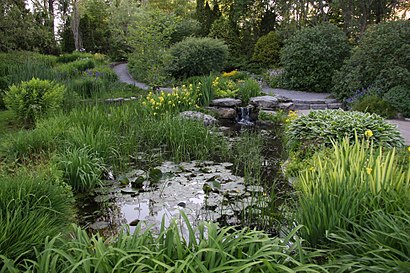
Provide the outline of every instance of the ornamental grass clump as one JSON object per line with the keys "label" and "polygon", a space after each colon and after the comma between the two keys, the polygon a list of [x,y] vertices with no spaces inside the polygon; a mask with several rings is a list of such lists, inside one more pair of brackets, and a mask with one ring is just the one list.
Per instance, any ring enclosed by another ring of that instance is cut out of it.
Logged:
{"label": "ornamental grass clump", "polygon": [[297,222],[305,227],[301,230],[302,237],[310,242],[312,246],[330,243],[326,239],[327,234],[334,233],[366,232],[364,228],[376,219],[375,213],[381,212],[387,215],[403,215],[402,211],[406,212],[410,211],[410,166],[399,164],[395,149],[387,150],[381,147],[375,147],[371,140],[374,136],[369,129],[362,140],[357,137],[351,142],[346,136],[341,143],[332,142],[333,153],[315,155],[311,160],[311,168],[300,173],[295,186],[299,192],[299,208],[296,213]]}

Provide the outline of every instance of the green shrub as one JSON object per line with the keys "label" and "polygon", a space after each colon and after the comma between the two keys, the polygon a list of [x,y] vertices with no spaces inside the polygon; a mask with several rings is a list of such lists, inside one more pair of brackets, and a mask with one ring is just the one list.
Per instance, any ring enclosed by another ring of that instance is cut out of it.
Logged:
{"label": "green shrub", "polygon": [[104,169],[103,160],[96,154],[91,151],[88,147],[85,146],[80,148],[75,147],[73,148],[69,148],[59,154],[55,157],[54,161],[58,168],[62,171],[64,180],[77,192],[83,192],[91,190],[101,184],[101,180]]}
{"label": "green shrub", "polygon": [[57,57],[57,62],[60,63],[67,63],[74,62],[80,59],[93,58],[93,54],[87,53],[83,53],[76,51],[75,52],[61,55]]}
{"label": "green shrub", "polygon": [[213,71],[221,71],[224,66],[224,63],[228,54],[228,47],[220,40],[209,38],[194,38],[190,37],[172,46],[170,50],[171,56],[171,62],[169,68],[171,75],[178,78],[184,78],[192,76],[206,75]]}
{"label": "green shrub", "polygon": [[410,85],[408,86],[397,86],[392,88],[385,94],[383,98],[387,101],[389,102],[389,104],[393,106],[397,112],[401,113],[406,117],[410,117]]}
{"label": "green shrub", "polygon": [[395,125],[390,124],[381,117],[375,114],[364,113],[352,111],[334,110],[320,110],[313,111],[306,115],[301,116],[293,120],[288,126],[286,132],[288,148],[292,151],[308,150],[323,145],[331,145],[331,139],[340,140],[346,137],[354,141],[356,133],[360,139],[365,138],[365,132],[369,130],[373,133],[371,137],[375,145],[381,145],[389,147],[399,147],[403,146],[403,140]]}
{"label": "green shrub", "polygon": [[263,79],[269,87],[273,88],[277,88],[285,86],[283,77],[283,73],[282,70],[273,70],[263,73]]}
{"label": "green shrub", "polygon": [[390,118],[394,117],[396,113],[395,112],[390,103],[376,95],[366,95],[361,98],[352,104],[352,110],[357,111],[369,113],[374,113],[379,115],[385,118]]}
{"label": "green shrub", "polygon": [[346,62],[341,69],[335,76],[333,80],[334,86],[332,90],[339,98],[347,98],[356,90],[369,87],[375,84],[385,93],[391,88],[399,85],[410,86],[410,46],[408,42],[410,39],[410,21],[389,21],[374,25],[368,28],[361,39],[358,45],[354,50],[352,56]]}
{"label": "green shrub", "polygon": [[238,93],[238,97],[242,100],[242,102],[246,104],[249,103],[250,98],[253,97],[259,96],[261,93],[261,89],[258,82],[256,80],[252,79],[248,79],[244,81],[239,83]]}
{"label": "green shrub", "polygon": [[[410,208],[409,202],[410,186],[410,168],[403,168],[397,161],[395,149],[386,152],[382,147],[376,148],[366,140],[361,141],[356,137],[355,142],[351,143],[347,137],[340,143],[333,143],[333,153],[329,156],[317,155],[312,158],[312,168],[300,173],[299,178],[296,182],[296,186],[299,191],[299,207],[296,213],[299,224],[303,225],[305,228],[301,230],[303,238],[307,240],[313,245],[325,242],[326,234],[352,231],[352,225],[362,227],[366,226],[377,217],[373,213],[381,211],[392,215],[401,211],[408,212]],[[395,256],[396,252],[394,244],[390,255]],[[363,230],[354,230],[359,237]],[[400,242],[400,238],[388,238]],[[379,234],[381,238],[387,234]],[[377,251],[378,247],[372,250]]]}
{"label": "green shrub", "polygon": [[271,31],[266,35],[259,38],[255,45],[254,51],[252,59],[260,64],[265,67],[275,67],[279,66],[280,58],[280,51],[283,45],[282,39],[277,32]]}
{"label": "green shrub", "polygon": [[12,259],[27,257],[34,257],[33,246],[42,249],[43,243],[47,236],[55,236],[62,233],[65,234],[68,226],[73,220],[74,209],[74,199],[69,186],[62,181],[59,173],[51,169],[44,168],[44,169],[19,170],[16,174],[10,175],[0,174],[0,254]]}
{"label": "green shrub", "polygon": [[281,52],[281,63],[284,69],[284,82],[288,87],[300,90],[322,92],[329,92],[332,86],[332,78],[334,74],[342,65],[345,58],[348,57],[349,49],[347,39],[343,31],[331,24],[323,24],[315,27],[305,28],[295,33],[296,34],[287,40]]}
{"label": "green shrub", "polygon": [[169,52],[169,47],[172,33],[174,32],[176,25],[176,16],[158,9],[147,9],[141,8],[136,12],[131,26],[132,30],[129,37],[130,41],[129,43],[132,49],[132,53],[128,57],[128,65],[131,75],[137,80],[153,86],[163,85],[169,78],[169,74],[166,70],[169,64],[170,59]]}
{"label": "green shrub", "polygon": [[129,70],[134,79],[138,80],[151,86],[159,86],[163,85],[169,78],[169,73],[167,72],[167,68],[169,65],[170,58],[169,49],[162,48],[154,52],[149,53],[134,52],[129,55],[128,64]]}
{"label": "green shrub", "polygon": [[201,29],[201,25],[198,21],[194,19],[187,18],[183,20],[182,20],[176,24],[174,32],[171,35],[171,39],[170,44],[174,44],[183,40],[184,38],[189,37],[193,37],[198,35]]}
{"label": "green shrub", "polygon": [[65,87],[50,81],[37,79],[34,78],[27,82],[22,82],[18,85],[12,85],[8,91],[6,91],[4,99],[6,106],[17,113],[18,117],[28,123],[32,123],[37,119],[60,108],[64,99]]}

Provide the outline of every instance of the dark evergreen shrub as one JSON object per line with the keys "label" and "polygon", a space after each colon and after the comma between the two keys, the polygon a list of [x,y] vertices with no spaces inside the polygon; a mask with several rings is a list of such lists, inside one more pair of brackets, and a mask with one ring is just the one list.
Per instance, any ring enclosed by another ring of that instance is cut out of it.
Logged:
{"label": "dark evergreen shrub", "polygon": [[280,51],[283,45],[282,39],[278,33],[271,31],[266,35],[259,38],[255,46],[253,56],[253,60],[259,63],[265,67],[275,67],[279,66],[280,58]]}
{"label": "dark evergreen shrub", "polygon": [[185,19],[187,20],[183,20],[176,25],[175,30],[171,35],[171,39],[170,43],[173,44],[182,41],[184,38],[189,37],[193,37],[198,36],[201,30],[201,25],[197,20],[191,19]]}
{"label": "dark evergreen shrub", "polygon": [[396,110],[398,112],[402,114],[406,117],[410,117],[410,85],[408,86],[397,86],[392,88],[384,95],[384,99],[390,103]]}
{"label": "dark evergreen shrub", "polygon": [[203,75],[209,74],[212,71],[221,71],[228,54],[228,48],[221,40],[209,38],[195,38],[191,37],[186,39],[183,41],[178,43],[171,47],[170,51],[171,55],[171,62],[169,68],[168,68],[171,75],[177,78],[184,78],[192,76]]}
{"label": "dark evergreen shrub", "polygon": [[390,118],[394,116],[395,115],[395,111],[391,105],[386,101],[380,98],[379,96],[375,95],[365,95],[354,103],[352,105],[352,110],[368,113],[372,113],[377,114],[385,118]]}
{"label": "dark evergreen shrub", "polygon": [[346,36],[343,31],[331,24],[323,24],[315,27],[305,28],[295,33],[296,34],[287,40],[281,54],[281,62],[285,71],[284,75],[284,83],[290,88],[308,91],[325,92],[330,91],[332,84],[332,78],[334,74],[342,65],[343,61],[349,54],[349,48]]}
{"label": "dark evergreen shrub", "polygon": [[348,97],[356,90],[374,85],[382,89],[382,92],[386,92],[395,86],[402,85],[410,85],[410,21],[392,21],[378,24],[371,27],[366,31],[362,38],[350,57],[343,66],[340,71],[335,74],[333,91],[338,97],[343,98]]}

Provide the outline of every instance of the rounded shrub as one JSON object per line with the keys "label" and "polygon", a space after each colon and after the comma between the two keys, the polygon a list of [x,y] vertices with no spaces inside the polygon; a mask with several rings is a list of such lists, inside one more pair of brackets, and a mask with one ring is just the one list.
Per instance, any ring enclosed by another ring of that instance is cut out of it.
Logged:
{"label": "rounded shrub", "polygon": [[33,123],[36,119],[60,108],[64,99],[65,87],[56,83],[44,80],[34,78],[31,80],[26,82],[22,82],[18,85],[13,85],[5,92],[4,101],[6,106],[17,114],[19,118],[28,123]]}
{"label": "rounded shrub", "polygon": [[259,38],[255,45],[253,56],[253,60],[257,62],[266,67],[275,67],[279,66],[280,58],[280,51],[283,45],[282,39],[277,32],[271,31],[266,35]]}
{"label": "rounded shrub", "polygon": [[309,28],[305,28],[295,33],[296,34],[287,40],[281,52],[281,63],[284,69],[284,83],[290,88],[307,91],[324,92],[330,91],[332,84],[332,78],[334,74],[342,65],[344,59],[348,57],[349,53],[349,47],[347,39],[343,31],[331,24],[324,24]]}
{"label": "rounded shrub", "polygon": [[287,143],[290,151],[295,151],[306,150],[324,145],[330,147],[332,139],[339,140],[346,137],[354,141],[356,133],[360,140],[366,138],[370,138],[375,145],[381,145],[389,147],[399,147],[403,146],[403,139],[400,134],[395,125],[386,122],[384,118],[376,114],[365,113],[353,111],[333,110],[320,110],[313,111],[306,115],[301,116],[293,120],[289,125],[286,131]]}
{"label": "rounded shrub", "polygon": [[376,95],[366,95],[361,98],[352,104],[352,110],[369,113],[374,113],[386,118],[391,118],[396,114],[394,109],[393,108],[390,104],[390,103]]}
{"label": "rounded shrub", "polygon": [[201,29],[201,25],[197,20],[193,19],[187,19],[180,21],[175,27],[174,31],[171,35],[171,44],[173,44],[182,41],[184,38],[198,35],[199,34]]}
{"label": "rounded shrub", "polygon": [[0,254],[12,259],[20,256],[25,257],[33,255],[33,246],[40,247],[48,236],[52,237],[65,232],[70,223],[74,220],[74,199],[70,187],[61,180],[59,172],[50,169],[48,170],[29,170],[21,170],[13,175],[0,175]]}
{"label": "rounded shrub", "polygon": [[333,91],[338,97],[343,98],[349,97],[355,90],[368,87],[376,84],[385,93],[393,87],[400,85],[406,85],[410,86],[410,21],[395,21],[385,22],[369,27],[364,34],[358,45],[354,50],[351,57],[349,58],[338,73],[336,73],[333,80],[334,84]]}
{"label": "rounded shrub", "polygon": [[221,71],[228,54],[228,48],[221,40],[209,38],[194,38],[192,37],[180,42],[171,47],[170,52],[172,57],[169,69],[170,73],[175,77],[180,78],[184,78],[192,76],[206,75],[213,71]]}
{"label": "rounded shrub", "polygon": [[389,104],[393,106],[397,112],[398,112],[402,114],[406,117],[410,117],[410,86],[397,86],[392,88],[384,95],[384,99],[389,102]]}

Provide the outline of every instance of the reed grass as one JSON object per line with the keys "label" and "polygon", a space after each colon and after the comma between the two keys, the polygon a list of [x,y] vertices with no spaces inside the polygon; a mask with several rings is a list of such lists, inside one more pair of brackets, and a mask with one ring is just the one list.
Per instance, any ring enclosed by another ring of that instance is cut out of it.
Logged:
{"label": "reed grass", "polygon": [[372,144],[365,141],[356,141],[352,144],[345,138],[340,144],[333,142],[334,154],[329,158],[314,157],[311,169],[300,174],[297,187],[300,192],[299,207],[297,215],[298,222],[306,227],[302,231],[302,236],[313,245],[325,242],[326,234],[335,233],[338,229],[352,231],[352,225],[364,226],[374,211],[382,210],[387,213],[394,213],[401,209],[409,211],[410,191],[410,166],[406,168],[396,162],[396,149],[385,151],[381,148],[374,148]]}
{"label": "reed grass", "polygon": [[74,200],[69,187],[62,181],[59,173],[54,170],[43,167],[34,169],[20,169],[17,173],[10,175],[0,174],[0,254],[13,259],[20,259],[23,257],[33,257],[33,246],[41,246],[47,236],[55,236],[64,231],[73,220],[73,204]]}
{"label": "reed grass", "polygon": [[20,270],[27,272],[159,272],[327,272],[324,267],[312,263],[312,259],[321,255],[320,251],[307,251],[302,247],[300,239],[294,237],[296,230],[283,239],[269,237],[262,232],[246,229],[236,229],[232,227],[221,228],[212,223],[203,223],[194,229],[186,218],[183,221],[188,231],[184,236],[179,226],[174,221],[169,228],[162,227],[159,235],[152,234],[149,230],[143,232],[138,226],[133,236],[122,232],[116,240],[105,239],[98,235],[90,236],[83,230],[75,227],[72,240],[67,240],[61,237],[56,237],[45,241],[44,251],[36,251],[36,259],[27,259],[20,263],[3,257],[3,267],[1,272],[16,272]]}
{"label": "reed grass", "polygon": [[72,189],[78,192],[84,192],[93,189],[101,184],[102,175],[105,169],[102,158],[98,157],[98,154],[86,146],[79,148],[78,147],[68,148],[64,151],[56,155],[53,159],[54,163],[63,173],[64,181],[71,185]]}
{"label": "reed grass", "polygon": [[387,213],[381,209],[372,213],[371,218],[362,226],[352,222],[353,230],[351,231],[339,229],[336,233],[329,234],[329,238],[338,246],[338,252],[334,254],[337,258],[332,263],[331,267],[335,269],[335,272],[368,272],[369,268],[373,272],[408,272],[410,263],[410,216],[409,211],[401,210],[394,213]]}

